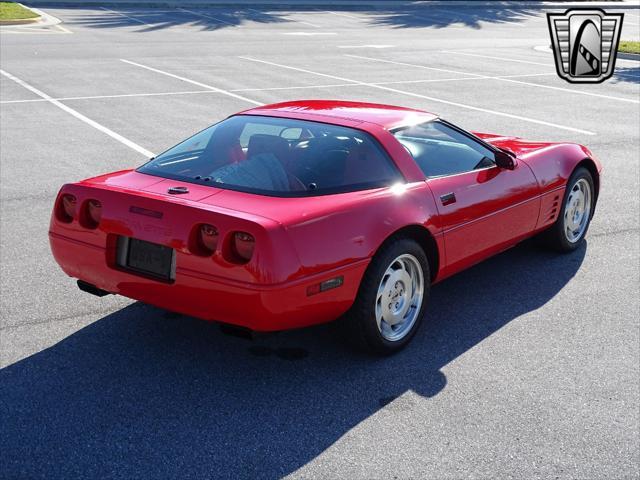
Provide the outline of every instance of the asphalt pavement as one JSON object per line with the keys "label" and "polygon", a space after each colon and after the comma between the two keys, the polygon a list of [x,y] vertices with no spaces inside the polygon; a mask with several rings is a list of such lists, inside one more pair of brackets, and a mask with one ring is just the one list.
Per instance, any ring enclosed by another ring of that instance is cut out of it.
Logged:
{"label": "asphalt pavement", "polygon": [[[543,5],[533,2],[503,6],[413,6],[404,2],[394,5],[321,7],[153,8],[128,5],[40,8],[63,22],[42,27],[2,27],[0,35],[0,247],[0,478],[428,478],[560,478],[607,479],[639,478],[640,299],[640,64],[619,59],[614,77],[599,85],[572,85],[556,77]],[[349,99],[401,105],[432,111],[465,128],[537,140],[578,142],[589,147],[605,166],[600,201],[584,247],[569,255],[556,255],[527,242],[434,287],[425,325],[408,348],[392,358],[372,358],[350,350],[330,325],[246,340],[223,334],[217,326],[114,296],[98,298],[79,291],[56,265],[49,251],[47,232],[52,203],[61,184],[110,171],[131,168],[212,123],[255,104],[307,98]],[[626,12],[623,39],[640,38],[640,10],[620,3],[611,8]]]}

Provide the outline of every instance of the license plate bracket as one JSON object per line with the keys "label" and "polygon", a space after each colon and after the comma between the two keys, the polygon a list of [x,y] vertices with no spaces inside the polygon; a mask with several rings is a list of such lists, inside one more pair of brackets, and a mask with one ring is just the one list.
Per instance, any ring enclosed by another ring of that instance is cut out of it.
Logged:
{"label": "license plate bracket", "polygon": [[117,244],[117,265],[123,269],[140,275],[167,282],[172,282],[175,278],[175,249],[162,245],[130,237],[119,236]]}

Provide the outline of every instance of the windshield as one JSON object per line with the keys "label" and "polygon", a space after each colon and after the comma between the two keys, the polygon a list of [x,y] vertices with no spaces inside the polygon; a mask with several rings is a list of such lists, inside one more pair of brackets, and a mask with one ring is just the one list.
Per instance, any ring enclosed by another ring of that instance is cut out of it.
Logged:
{"label": "windshield", "polygon": [[241,115],[232,117],[204,130],[160,155],[138,169],[141,173],[230,189],[279,196],[302,196],[335,193],[387,186],[402,179],[398,170],[376,141],[363,131],[345,127],[293,119]]}

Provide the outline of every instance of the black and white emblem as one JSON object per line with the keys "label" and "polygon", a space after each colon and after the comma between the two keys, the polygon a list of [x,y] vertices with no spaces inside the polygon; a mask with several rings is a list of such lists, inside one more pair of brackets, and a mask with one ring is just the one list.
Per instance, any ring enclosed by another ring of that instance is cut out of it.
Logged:
{"label": "black and white emblem", "polygon": [[614,71],[616,56],[624,13],[607,13],[600,9],[569,9],[564,14],[547,13],[548,24],[551,37],[557,73],[562,78],[572,83],[598,83],[610,78]]}

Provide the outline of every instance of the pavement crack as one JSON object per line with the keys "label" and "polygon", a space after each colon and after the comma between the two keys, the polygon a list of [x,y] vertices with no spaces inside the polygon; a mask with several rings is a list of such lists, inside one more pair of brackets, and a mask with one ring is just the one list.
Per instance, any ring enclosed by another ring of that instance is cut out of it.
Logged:
{"label": "pavement crack", "polygon": [[587,235],[587,241],[589,237],[595,238],[610,236],[627,233],[636,232],[640,231],[640,227],[633,227],[635,228],[630,228],[611,231],[609,231]]}
{"label": "pavement crack", "polygon": [[50,318],[17,324],[0,326],[0,331],[10,330],[28,326],[41,325],[54,322],[60,322],[68,320],[72,320],[80,317],[94,315],[103,315],[113,313],[127,306],[121,307],[100,309],[76,313],[59,317]]}

